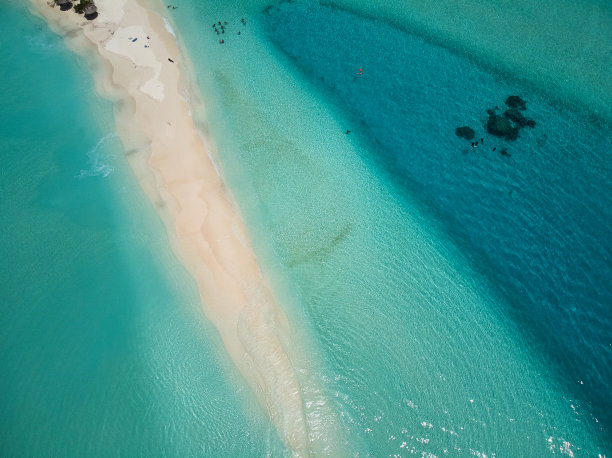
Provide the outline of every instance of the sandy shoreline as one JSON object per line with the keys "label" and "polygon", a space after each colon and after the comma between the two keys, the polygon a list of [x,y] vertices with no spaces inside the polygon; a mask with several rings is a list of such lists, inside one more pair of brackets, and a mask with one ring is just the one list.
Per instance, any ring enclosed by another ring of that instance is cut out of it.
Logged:
{"label": "sandy shoreline", "polygon": [[31,0],[34,10],[43,17],[54,31],[64,36],[69,47],[76,52],[90,56],[99,53],[92,71],[99,93],[115,102],[115,120],[132,169],[164,222],[175,252],[197,282],[205,313],[216,327],[230,356],[255,391],[274,422],[282,439],[297,455],[309,454],[309,437],[299,383],[294,369],[281,342],[288,331],[286,318],[261,274],[241,217],[235,209],[205,145],[195,126],[187,103],[181,95],[185,83],[181,74],[181,56],[175,39],[159,15],[143,7],[135,0],[97,0],[99,17],[89,22],[81,15],[50,6],[47,0]]}

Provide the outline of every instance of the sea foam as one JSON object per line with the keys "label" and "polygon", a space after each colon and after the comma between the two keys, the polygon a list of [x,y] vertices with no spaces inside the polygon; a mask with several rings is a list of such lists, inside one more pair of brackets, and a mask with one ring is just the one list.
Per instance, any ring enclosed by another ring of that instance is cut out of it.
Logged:
{"label": "sea foam", "polygon": [[101,176],[104,178],[108,177],[114,170],[110,162],[110,155],[103,146],[108,142],[117,137],[117,133],[113,132],[106,135],[99,139],[95,146],[90,149],[86,154],[89,160],[89,168],[80,170],[79,174],[74,177],[77,178],[82,179],[90,177]]}
{"label": "sea foam", "polygon": [[165,17],[162,17],[164,24],[165,27],[168,32],[176,38],[176,35],[174,30],[168,21]]}

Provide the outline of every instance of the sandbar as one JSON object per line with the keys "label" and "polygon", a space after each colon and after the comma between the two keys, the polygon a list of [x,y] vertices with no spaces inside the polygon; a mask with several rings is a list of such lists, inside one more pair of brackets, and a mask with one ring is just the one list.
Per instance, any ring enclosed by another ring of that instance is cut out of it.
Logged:
{"label": "sandbar", "polygon": [[64,37],[70,49],[89,58],[98,93],[114,102],[117,128],[133,171],[166,226],[174,252],[197,282],[204,312],[218,330],[227,352],[253,389],[275,424],[281,438],[296,455],[309,455],[309,435],[298,377],[282,343],[289,332],[287,319],[262,275],[241,216],[211,158],[212,138],[203,138],[194,123],[188,103],[181,94],[185,84],[181,70],[182,56],[172,31],[158,14],[134,0],[97,0],[98,17],[91,22],[72,10],[63,11],[48,0],[30,0],[34,12],[43,17],[54,31]]}

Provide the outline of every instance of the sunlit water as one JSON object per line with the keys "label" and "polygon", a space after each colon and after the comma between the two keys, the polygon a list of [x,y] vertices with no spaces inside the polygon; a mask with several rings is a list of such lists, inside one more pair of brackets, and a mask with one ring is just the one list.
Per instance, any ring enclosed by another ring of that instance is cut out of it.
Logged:
{"label": "sunlit water", "polygon": [[195,285],[171,254],[163,227],[129,170],[115,130],[111,103],[98,98],[86,63],[65,49],[61,39],[18,3],[0,2],[0,46],[5,64],[0,68],[0,155],[3,163],[0,172],[0,213],[3,235],[0,241],[0,455],[7,457],[44,456],[247,456],[254,450],[269,450],[280,454],[282,449],[273,426],[223,352],[218,336],[202,317]]}
{"label": "sunlit water", "polygon": [[[308,329],[307,344],[314,345],[317,375],[345,426],[345,439],[357,449],[377,455],[410,451],[443,454],[445,450],[516,456],[566,450],[606,450],[595,444],[607,435],[604,421],[609,383],[609,341],[610,253],[609,128],[552,106],[533,90],[477,66],[473,61],[381,22],[308,2],[238,7],[230,3],[211,6],[185,5],[172,14],[195,68],[210,119],[204,127],[214,132],[225,173],[251,226],[262,257],[285,288],[297,328]],[[486,109],[504,105],[507,95],[518,93],[528,100],[527,115],[536,120],[536,128],[523,130],[517,142],[506,142],[485,134]],[[471,124],[487,146],[471,149],[470,143],[456,137],[455,127]],[[224,33],[217,36],[211,24],[228,20]]]}
{"label": "sunlit water", "polygon": [[[498,74],[486,72],[469,60],[389,26],[351,14],[303,4],[285,4],[267,15],[272,37],[294,62],[324,88],[350,116],[347,126],[371,148],[362,154],[365,160],[378,165],[399,194],[414,196],[478,270],[503,294],[509,305],[505,313],[527,331],[536,347],[555,365],[563,381],[586,397],[609,423],[612,352],[609,333],[603,331],[612,328],[612,238],[612,130],[603,122],[555,108],[530,89],[505,80]],[[487,108],[505,107],[504,101],[509,94],[519,94],[528,100],[525,115],[537,121],[534,129],[522,129],[518,141],[506,141],[486,133]],[[477,148],[454,134],[456,126],[472,125],[476,132]],[[363,66],[363,74],[354,71]]]}
{"label": "sunlit water", "polygon": [[[410,455],[544,456],[554,453],[594,456],[608,452],[606,415],[610,382],[610,210],[609,127],[552,106],[537,92],[477,66],[474,62],[377,20],[303,1],[268,6],[265,2],[204,2],[183,0],[177,10],[165,11],[189,59],[204,107],[191,100],[199,127],[216,141],[219,164],[246,219],[264,271],[289,315],[293,333],[287,348],[298,371],[314,454],[367,456]],[[2,209],[5,233],[2,244],[2,371],[0,410],[2,455],[278,456],[289,453],[224,353],[217,336],[200,314],[194,285],[169,252],[163,230],[127,168],[113,126],[111,104],[97,99],[84,62],[70,55],[44,25],[11,2],[2,5],[3,48],[18,72],[2,68],[3,138]],[[526,113],[538,123],[515,142],[498,141],[485,134],[486,109],[503,103],[508,94],[520,93],[528,102]],[[455,127],[470,124],[486,142],[475,149],[454,134]],[[222,38],[211,26],[228,21]]]}

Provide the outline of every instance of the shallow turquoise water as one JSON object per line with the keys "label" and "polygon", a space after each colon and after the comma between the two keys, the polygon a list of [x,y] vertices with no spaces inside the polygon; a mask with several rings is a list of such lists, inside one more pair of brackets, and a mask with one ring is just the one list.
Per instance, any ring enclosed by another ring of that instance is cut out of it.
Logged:
{"label": "shallow turquoise water", "polygon": [[[611,329],[612,277],[612,169],[610,165],[612,130],[604,121],[593,122],[591,117],[561,110],[537,95],[535,91],[480,68],[474,62],[388,25],[339,10],[299,3],[285,5],[267,14],[271,38],[313,80],[320,81],[324,95],[331,95],[351,118],[347,125],[370,146],[363,156],[393,184],[397,193],[417,197],[421,204],[478,270],[488,277],[510,304],[506,313],[526,330],[538,352],[542,352],[556,367],[562,381],[593,406],[598,418],[609,424],[612,353],[609,335],[601,330]],[[505,141],[486,133],[486,109],[501,106],[508,95],[518,93],[528,100],[526,115],[536,120],[536,128],[522,130],[518,141]],[[481,143],[476,149],[453,133],[456,127],[467,124],[473,126]],[[365,68],[365,75],[355,75],[356,66]],[[498,153],[505,148],[508,152],[505,157]]]}
{"label": "shallow turquoise water", "polygon": [[[308,345],[313,352],[304,389],[319,383],[343,423],[343,440],[356,452],[374,455],[451,452],[505,456],[539,456],[553,452],[598,454],[608,431],[597,403],[606,402],[609,385],[609,312],[605,298],[609,293],[609,195],[601,196],[611,184],[606,167],[610,130],[555,108],[530,89],[479,68],[471,61],[378,21],[304,1],[278,4],[218,2],[211,6],[190,1],[171,14],[194,65],[209,120],[203,127],[213,132],[225,173],[253,231],[258,250],[300,333],[294,345]],[[526,131],[515,145],[496,142],[497,149],[510,148],[511,164],[498,154],[474,153],[453,134],[456,126],[470,122],[482,135],[485,109],[500,104],[513,90],[525,95],[540,130]],[[216,35],[211,24],[228,20],[224,36]],[[565,146],[570,138],[577,146],[573,163]],[[514,187],[521,199],[509,205],[508,191]],[[550,306],[549,297],[559,297],[557,308]],[[310,424],[320,426],[315,411]],[[355,75],[362,66],[367,79]],[[573,251],[575,264],[565,256]],[[592,253],[579,253],[583,246]]]}
{"label": "shallow turquoise water", "polygon": [[15,3],[0,2],[0,45],[5,63],[0,70],[0,158],[0,217],[2,224],[0,279],[0,455],[7,457],[42,456],[139,456],[249,455],[252,450],[281,450],[275,431],[224,354],[217,335],[201,316],[196,287],[171,254],[163,227],[132,176],[115,133],[111,103],[97,98],[86,63],[66,50],[60,38],[51,33],[42,22]]}
{"label": "shallow turquoise water", "polygon": [[[220,165],[249,226],[262,266],[289,316],[293,331],[289,352],[299,373],[314,454],[337,456],[425,455],[542,456],[554,453],[594,456],[608,452],[607,427],[591,403],[609,388],[607,287],[609,238],[608,206],[610,177],[605,170],[609,132],[556,108],[529,90],[384,23],[302,1],[266,10],[266,2],[184,1],[169,16],[190,59],[204,106],[193,106],[200,127],[215,137]],[[2,309],[0,403],[0,449],[2,456],[280,456],[289,453],[222,349],[215,331],[202,318],[194,285],[170,253],[163,229],[124,163],[112,119],[112,106],[95,96],[85,61],[71,55],[57,38],[13,1],[0,4],[1,45],[13,67],[1,69],[2,125],[1,213],[5,234],[0,244]],[[478,124],[488,103],[501,104],[508,90],[521,90],[539,124],[546,118],[554,131],[580,138],[575,160],[545,160],[567,142],[562,135],[543,136],[537,128],[513,145],[511,167],[500,156],[469,151],[453,134],[456,121]],[[551,286],[564,278],[536,255],[544,250],[550,263],[564,262],[566,250],[580,251],[576,246],[592,249],[595,255],[577,254],[587,287],[570,283],[557,290]],[[551,208],[545,233],[538,233],[535,215]],[[403,59],[419,63],[420,73],[406,80]],[[223,46],[211,26],[219,20],[228,22]],[[359,46],[344,46],[355,31],[368,30],[371,40],[350,40]],[[557,217],[586,238],[565,237]],[[585,200],[595,216],[583,222],[578,200]],[[553,183],[569,205],[561,205],[546,191]],[[524,199],[507,204],[508,181]],[[533,233],[532,254],[516,241]],[[357,80],[352,67],[363,67],[369,80]],[[594,369],[598,373],[579,385],[575,379]],[[401,55],[384,41],[402,42]],[[549,297],[562,298],[551,308]]]}

